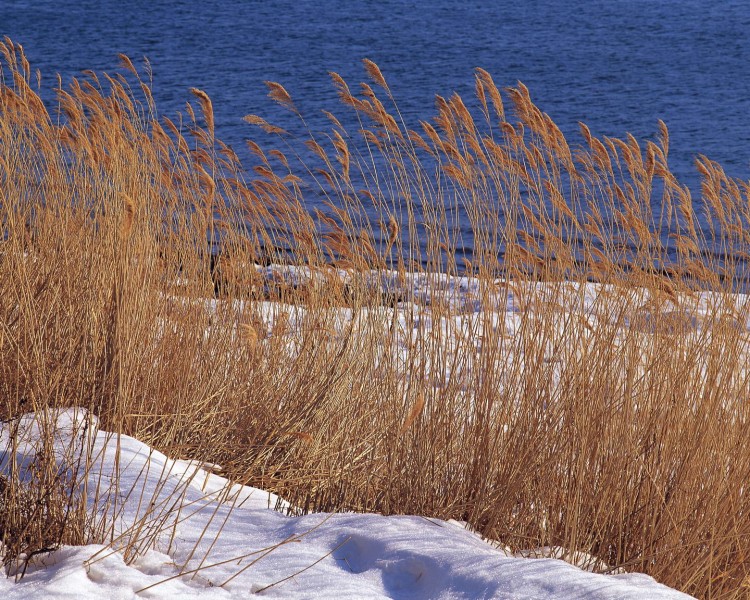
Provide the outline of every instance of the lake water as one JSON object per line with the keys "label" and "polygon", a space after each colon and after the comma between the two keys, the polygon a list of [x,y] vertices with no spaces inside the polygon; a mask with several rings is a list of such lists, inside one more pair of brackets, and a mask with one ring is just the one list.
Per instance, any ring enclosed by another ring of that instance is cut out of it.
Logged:
{"label": "lake water", "polygon": [[140,0],[0,0],[0,32],[23,44],[34,68],[41,68],[50,89],[57,71],[67,79],[87,69],[115,71],[120,51],[135,59],[146,55],[153,65],[155,94],[161,114],[171,115],[185,105],[191,85],[207,91],[214,101],[218,135],[241,151],[243,140],[255,132],[240,119],[253,112],[287,124],[291,119],[267,98],[263,80],[281,81],[306,113],[339,107],[327,71],[337,71],[353,84],[365,78],[360,60],[367,57],[379,63],[408,121],[433,117],[435,93],[473,95],[473,67],[487,68],[501,87],[524,81],[538,105],[553,118],[572,141],[579,141],[577,121],[585,121],[596,135],[621,136],[628,131],[640,139],[653,137],[662,118],[671,130],[670,164],[677,177],[697,192],[699,179],[693,167],[694,156],[700,152],[721,163],[730,175],[750,179],[750,4],[743,1],[655,0],[523,0],[492,2],[322,0],[266,1],[216,0],[163,2]]}

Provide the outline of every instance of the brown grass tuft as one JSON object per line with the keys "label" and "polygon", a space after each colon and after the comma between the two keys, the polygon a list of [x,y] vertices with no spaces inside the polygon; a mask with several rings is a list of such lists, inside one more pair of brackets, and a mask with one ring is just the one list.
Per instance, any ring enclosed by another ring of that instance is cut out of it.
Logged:
{"label": "brown grass tuft", "polygon": [[[302,511],[366,510],[459,519],[517,551],[547,545],[588,552],[611,567],[643,572],[698,597],[742,598],[750,567],[750,523],[747,379],[749,305],[744,296],[750,217],[746,185],[703,156],[695,163],[702,180],[701,198],[693,198],[668,170],[668,131],[660,123],[658,140],[598,139],[582,124],[579,145],[571,145],[522,85],[501,94],[487,71],[476,70],[476,100],[439,98],[436,117],[408,128],[374,62],[364,62],[374,87],[350,88],[339,75],[330,75],[357,130],[346,132],[347,119],[328,114],[332,132],[297,139],[257,115],[244,120],[276,136],[248,140],[255,164],[244,167],[234,152],[214,137],[213,108],[205,93],[193,89],[201,110],[155,123],[152,96],[130,61],[122,60],[136,86],[123,75],[61,85],[54,119],[30,87],[31,70],[18,45],[6,40],[0,47],[5,77],[0,85],[0,140],[0,188],[0,418],[11,421],[26,411],[81,406],[100,417],[104,429],[135,436],[172,456],[222,465],[232,479],[278,491]],[[91,520],[71,487],[58,488],[41,447],[37,481],[26,489],[5,473],[0,508],[3,541],[14,555],[61,543],[112,542],[112,523]],[[154,541],[145,524],[127,550],[130,561]],[[304,121],[283,86],[269,82],[270,96]],[[310,212],[313,192],[325,200]],[[207,237],[222,240],[218,256]]]}
{"label": "brown grass tuft", "polygon": [[365,67],[366,71],[368,75],[376,84],[380,86],[387,91],[389,91],[387,84],[384,78],[380,69],[377,64],[370,60],[366,58],[362,61]]}
{"label": "brown grass tuft", "polygon": [[214,116],[212,103],[207,93],[197,88],[190,88],[191,93],[198,98],[201,109],[210,137],[213,139],[215,132]]}
{"label": "brown grass tuft", "polygon": [[269,97],[282,106],[293,112],[297,112],[296,108],[290,95],[282,85],[276,82],[266,81],[265,83],[269,90]]}
{"label": "brown grass tuft", "polygon": [[423,411],[425,404],[425,398],[424,393],[420,393],[409,412],[400,429],[399,430],[399,436],[403,435],[415,422]]}

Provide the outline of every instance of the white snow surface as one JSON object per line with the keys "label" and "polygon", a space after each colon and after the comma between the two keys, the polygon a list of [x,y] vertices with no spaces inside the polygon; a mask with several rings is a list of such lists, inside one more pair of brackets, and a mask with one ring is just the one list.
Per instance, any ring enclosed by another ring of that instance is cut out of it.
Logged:
{"label": "white snow surface", "polygon": [[[54,425],[57,456],[74,453],[91,456],[94,466],[88,471],[86,492],[91,513],[114,523],[114,543],[63,548],[30,558],[24,578],[0,577],[0,592],[4,600],[69,598],[74,600],[148,598],[245,598],[255,595],[282,598],[383,598],[620,599],[631,598],[666,599],[689,598],[641,574],[596,575],[558,559],[514,557],[486,542],[458,523],[417,516],[385,516],[374,514],[314,514],[292,517],[271,508],[284,503],[268,492],[232,483],[192,462],[174,461],[135,439],[98,430],[96,419],[77,408],[54,414],[30,415],[1,426],[0,443],[3,451],[0,472],[7,473],[14,460],[22,472],[32,459],[40,436],[40,421]],[[151,542],[137,557],[126,560],[124,544],[134,530],[147,531]],[[526,555],[558,556],[560,550],[544,549]],[[21,444],[10,446],[11,431],[17,431]]]}

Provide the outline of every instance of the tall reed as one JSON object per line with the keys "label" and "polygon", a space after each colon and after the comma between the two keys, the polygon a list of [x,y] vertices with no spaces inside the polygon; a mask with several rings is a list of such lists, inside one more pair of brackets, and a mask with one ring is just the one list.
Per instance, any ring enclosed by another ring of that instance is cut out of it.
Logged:
{"label": "tall reed", "polygon": [[[656,140],[597,138],[581,124],[582,142],[573,146],[522,85],[501,92],[486,71],[476,70],[476,99],[438,98],[433,121],[407,124],[380,69],[365,60],[369,83],[355,93],[339,75],[331,75],[345,109],[339,116],[329,112],[330,131],[299,139],[255,114],[245,118],[253,126],[248,169],[216,136],[211,99],[198,89],[184,116],[160,117],[148,82],[125,56],[120,75],[90,74],[58,89],[54,111],[43,104],[20,45],[5,40],[0,90],[0,412],[4,419],[47,408],[81,406],[99,416],[105,429],[135,436],[171,455],[219,463],[237,481],[276,490],[301,511],[365,510],[460,519],[515,551],[547,545],[588,552],[611,567],[648,572],[660,581],[701,597],[742,597],[748,585],[750,530],[746,484],[750,471],[747,398],[748,304],[743,295],[749,232],[749,187],[703,156],[695,162],[703,181],[699,202],[668,170],[668,129],[661,123]],[[27,536],[20,545],[16,527],[5,526],[1,535],[21,553],[49,545],[49,536]],[[270,96],[306,123],[284,86],[270,82]],[[12,497],[20,504],[26,492],[10,487]],[[313,190],[324,202],[310,205]]]}

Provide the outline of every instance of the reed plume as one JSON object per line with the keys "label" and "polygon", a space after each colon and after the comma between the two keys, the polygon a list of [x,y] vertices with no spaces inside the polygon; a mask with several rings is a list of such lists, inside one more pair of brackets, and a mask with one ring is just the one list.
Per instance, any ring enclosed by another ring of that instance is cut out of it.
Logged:
{"label": "reed plume", "polygon": [[[283,127],[251,114],[244,120],[268,135],[247,140],[250,165],[216,137],[212,100],[198,89],[191,90],[201,109],[158,120],[149,86],[130,60],[120,57],[127,73],[58,84],[54,119],[31,85],[32,70],[18,44],[1,43],[0,140],[0,186],[0,416],[7,421],[27,412],[76,405],[98,415],[105,429],[132,435],[173,456],[220,464],[233,480],[278,491],[301,511],[365,510],[458,519],[516,551],[552,545],[589,553],[613,569],[642,571],[698,597],[741,598],[750,569],[747,477],[750,472],[746,396],[749,304],[745,300],[750,217],[747,183],[729,177],[718,164],[700,155],[695,164],[703,186],[696,197],[668,170],[669,134],[661,122],[654,140],[598,138],[584,124],[570,141],[522,85],[500,91],[487,71],[475,71],[475,98],[438,98],[435,118],[411,124],[399,112],[380,68],[365,60],[365,73],[376,85],[357,88],[331,73],[343,111],[326,113],[328,134],[310,130],[283,85],[268,82],[269,95],[301,122]],[[49,477],[27,487],[12,481],[0,506],[3,541],[15,556],[50,543],[114,542],[117,505],[95,519],[75,493],[62,493]],[[145,527],[131,536],[126,559],[133,560],[155,540]],[[49,504],[50,522],[26,523],[22,515],[40,499]]]}

